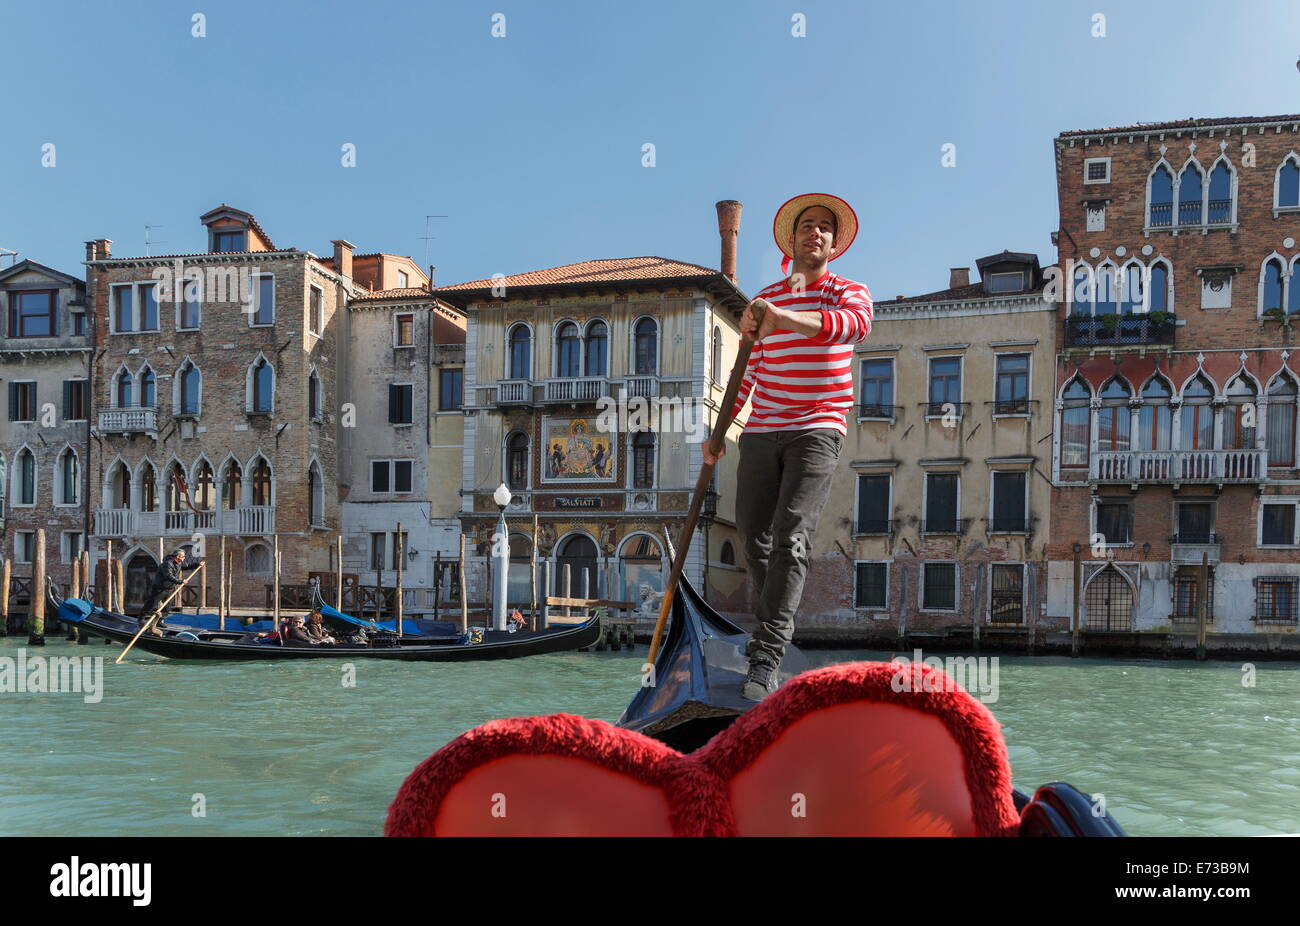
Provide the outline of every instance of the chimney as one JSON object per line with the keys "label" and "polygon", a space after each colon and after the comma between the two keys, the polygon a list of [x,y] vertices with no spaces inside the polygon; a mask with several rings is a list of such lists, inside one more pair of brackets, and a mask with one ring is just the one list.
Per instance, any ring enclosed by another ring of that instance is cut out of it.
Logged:
{"label": "chimney", "polygon": [[718,225],[721,241],[721,272],[734,282],[736,281],[736,258],[738,234],[743,206],[739,201],[730,200],[716,202]]}
{"label": "chimney", "polygon": [[958,268],[950,268],[950,274],[949,289],[964,287],[970,285],[968,267],[960,267]]}
{"label": "chimney", "polygon": [[346,278],[351,279],[353,275],[353,257],[354,245],[342,239],[332,241],[334,248],[333,264],[335,272]]}
{"label": "chimney", "polygon": [[91,261],[103,259],[109,259],[111,256],[111,239],[97,239],[85,242],[86,261]]}
{"label": "chimney", "polygon": [[428,288],[431,290],[435,288],[435,283],[436,265],[429,265],[429,283]]}

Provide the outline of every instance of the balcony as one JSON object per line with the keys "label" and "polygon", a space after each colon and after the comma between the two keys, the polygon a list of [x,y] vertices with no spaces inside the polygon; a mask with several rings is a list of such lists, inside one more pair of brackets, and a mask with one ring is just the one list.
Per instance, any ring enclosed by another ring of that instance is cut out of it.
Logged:
{"label": "balcony", "polygon": [[1152,320],[1151,313],[1127,315],[1115,315],[1111,317],[1112,325],[1108,327],[1104,316],[1072,315],[1066,319],[1066,345],[1072,347],[1102,347],[1132,345],[1173,345],[1176,318],[1171,312]]}
{"label": "balcony", "polygon": [[1200,532],[1180,532],[1170,538],[1172,564],[1201,565],[1203,556],[1207,556],[1209,565],[1217,565],[1220,561],[1221,540],[1217,534]]}
{"label": "balcony", "polygon": [[603,377],[578,377],[576,378],[553,378],[545,381],[543,401],[547,403],[563,403],[594,402],[600,397],[610,395],[608,380]]}
{"label": "balcony", "polygon": [[901,406],[873,403],[861,403],[858,407],[858,420],[869,419],[894,421]]}
{"label": "balcony", "polygon": [[1024,534],[1029,532],[1029,519],[1025,517],[1003,516],[995,516],[988,520],[987,533],[1003,533]]}
{"label": "balcony", "polygon": [[970,402],[931,401],[919,403],[924,409],[924,415],[928,418],[945,418],[951,416],[957,418],[964,418],[969,412]]}
{"label": "balcony", "polygon": [[117,407],[100,411],[98,421],[99,430],[103,433],[144,433],[157,434],[157,407],[141,407]]}
{"label": "balcony", "polygon": [[856,522],[855,535],[892,535],[895,531],[895,522],[891,520],[868,519],[860,519]]}
{"label": "balcony", "polygon": [[648,376],[629,377],[624,382],[626,394],[629,398],[635,397],[650,398],[659,396],[659,379],[655,376]]}
{"label": "balcony", "polygon": [[922,520],[921,525],[921,534],[965,534],[969,525],[969,519],[940,519],[938,520]]}
{"label": "balcony", "polygon": [[117,508],[101,508],[94,511],[94,535],[103,538],[126,537],[155,537],[178,536],[188,537],[195,533],[214,533],[230,535],[262,535],[275,533],[275,509],[269,506],[247,506],[231,510],[209,511],[141,511]]}
{"label": "balcony", "polygon": [[495,405],[531,405],[533,401],[533,390],[531,380],[502,380],[497,383],[495,401]]}
{"label": "balcony", "polygon": [[1267,478],[1265,450],[1168,450],[1163,451],[1105,451],[1094,453],[1090,458],[1089,477],[1091,482],[1143,484],[1192,483],[1212,484],[1227,483],[1258,483]]}

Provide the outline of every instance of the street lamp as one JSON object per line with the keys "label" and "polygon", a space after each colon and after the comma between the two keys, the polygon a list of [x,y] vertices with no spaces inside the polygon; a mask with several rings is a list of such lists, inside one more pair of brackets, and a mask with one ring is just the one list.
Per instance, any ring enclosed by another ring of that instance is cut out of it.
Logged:
{"label": "street lamp", "polygon": [[497,526],[497,535],[493,538],[492,559],[495,570],[495,593],[493,597],[492,616],[492,629],[502,631],[506,630],[506,601],[508,585],[509,553],[509,538],[504,512],[512,497],[510,490],[503,481],[493,493],[493,498],[499,509],[499,518]]}

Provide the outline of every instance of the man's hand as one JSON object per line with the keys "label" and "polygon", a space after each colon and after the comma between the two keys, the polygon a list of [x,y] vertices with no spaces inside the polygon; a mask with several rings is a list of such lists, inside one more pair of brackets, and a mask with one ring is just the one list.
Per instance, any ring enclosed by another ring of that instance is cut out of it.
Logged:
{"label": "man's hand", "polygon": [[712,465],[716,464],[719,459],[726,454],[726,446],[725,441],[721,446],[719,453],[715,457],[710,450],[710,442],[706,441],[703,445],[702,450],[704,459],[707,464]]}
{"label": "man's hand", "polygon": [[[754,342],[760,341],[779,327],[784,314],[783,310],[777,309],[766,300],[761,298],[756,298],[747,305],[742,315],[740,323],[740,332]],[[763,318],[761,324],[756,320],[753,309],[757,306],[763,308]]]}

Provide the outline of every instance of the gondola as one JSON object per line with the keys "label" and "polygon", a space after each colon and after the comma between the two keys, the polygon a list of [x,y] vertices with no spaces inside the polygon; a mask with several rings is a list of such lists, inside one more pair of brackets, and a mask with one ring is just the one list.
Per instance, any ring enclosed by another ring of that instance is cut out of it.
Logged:
{"label": "gondola", "polygon": [[[514,658],[586,648],[596,643],[600,630],[597,617],[578,624],[556,626],[542,630],[483,631],[480,642],[471,642],[460,633],[424,634],[395,634],[369,622],[363,622],[330,608],[326,617],[336,628],[342,618],[345,626],[376,627],[365,645],[287,645],[259,642],[259,634],[238,630],[222,631],[176,623],[164,623],[164,636],[142,634],[134,647],[167,658],[221,660],[278,660],[370,658],[409,661],[464,661]],[[57,609],[56,619],[117,642],[129,643],[139,630],[138,619],[101,609],[86,601],[74,598],[60,599],[52,590],[49,597]],[[406,619],[403,627],[418,627],[415,621]]]}

